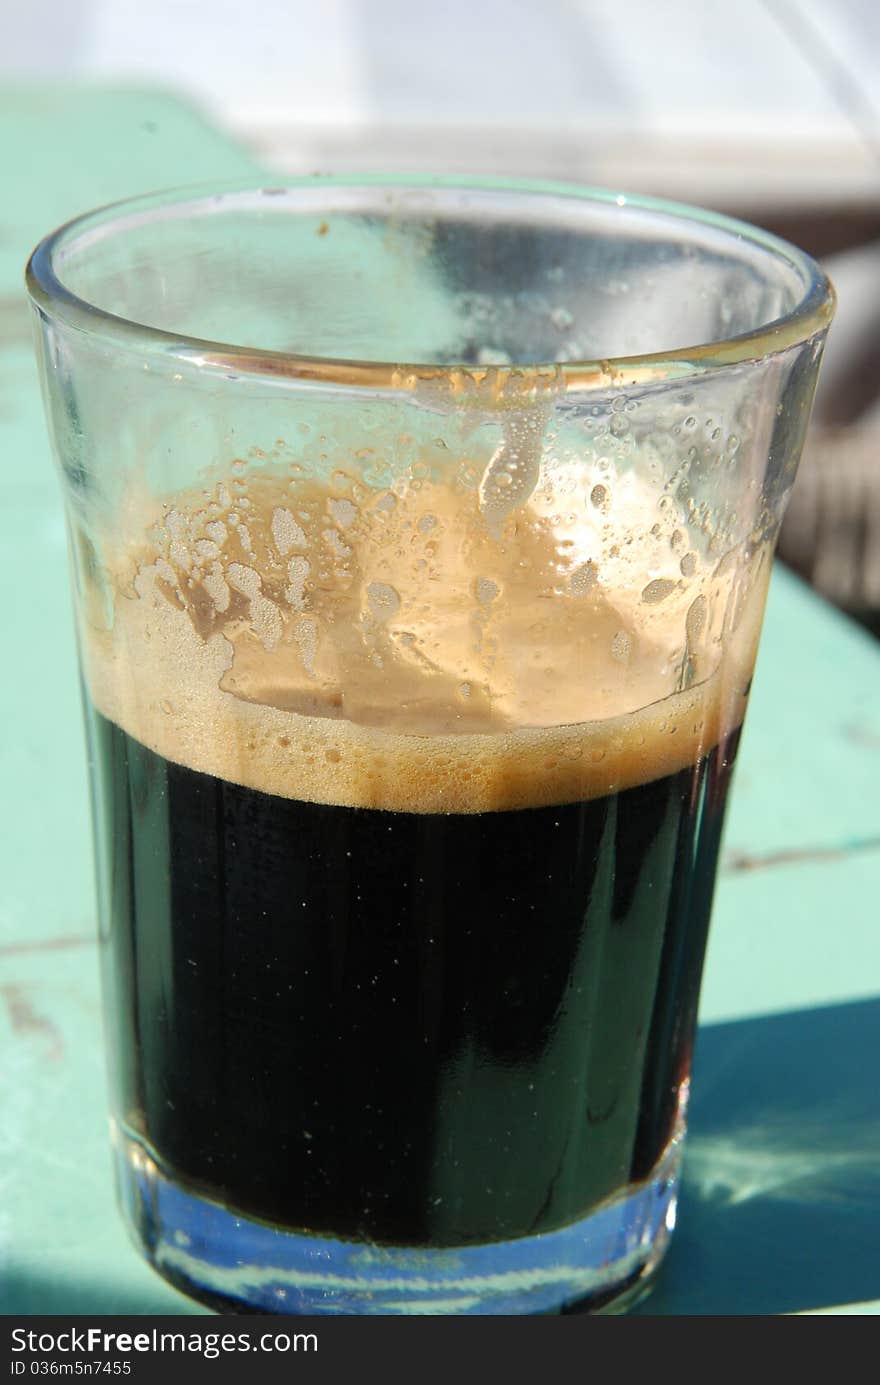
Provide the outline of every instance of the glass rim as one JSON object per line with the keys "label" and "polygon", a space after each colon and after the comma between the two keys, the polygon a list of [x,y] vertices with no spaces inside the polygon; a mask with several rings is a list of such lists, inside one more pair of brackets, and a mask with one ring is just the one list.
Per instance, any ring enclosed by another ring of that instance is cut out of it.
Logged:
{"label": "glass rim", "polygon": [[[166,189],[109,203],[72,218],[40,240],[28,260],[25,273],[27,292],[39,312],[87,335],[139,353],[152,352],[190,367],[232,375],[370,389],[414,391],[423,381],[505,379],[512,376],[551,376],[565,392],[654,383],[768,358],[809,341],[827,329],[837,304],[834,288],[821,266],[797,246],[748,222],[686,203],[565,182],[470,175],[389,174],[316,174],[277,180],[267,177]],[[354,359],[285,352],[192,336],[118,316],[77,295],[64,285],[56,269],[56,255],[82,233],[107,232],[133,218],[244,194],[274,196],[319,187],[393,191],[402,189],[522,194],[537,199],[552,197],[663,216],[684,230],[713,230],[735,242],[748,244],[796,271],[805,287],[801,300],[787,314],[729,338],[661,351],[599,359],[488,366],[451,362],[445,364]]]}

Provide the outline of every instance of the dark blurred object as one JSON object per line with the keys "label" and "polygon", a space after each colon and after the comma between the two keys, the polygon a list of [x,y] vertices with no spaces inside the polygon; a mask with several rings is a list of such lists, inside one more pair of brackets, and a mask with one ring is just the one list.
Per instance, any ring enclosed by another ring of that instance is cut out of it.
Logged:
{"label": "dark blurred object", "polygon": [[[818,207],[806,212],[803,208],[739,205],[730,211],[742,219],[760,226],[797,245],[816,258],[821,259],[864,248],[875,240],[880,241],[880,204],[854,201],[850,204]],[[834,270],[833,262],[826,267]]]}
{"label": "dark blurred object", "polygon": [[880,424],[837,428],[814,428],[808,439],[796,484],[783,525],[779,545],[779,556],[826,598],[880,636],[880,435]]}
{"label": "dark blurred object", "polygon": [[[838,312],[829,338],[810,431],[798,477],[780,536],[778,555],[821,594],[880,637],[880,303],[880,238],[824,260],[838,293]],[[806,219],[787,228],[773,227],[815,253],[818,231],[811,240]],[[880,236],[880,226],[873,224],[873,232]]]}

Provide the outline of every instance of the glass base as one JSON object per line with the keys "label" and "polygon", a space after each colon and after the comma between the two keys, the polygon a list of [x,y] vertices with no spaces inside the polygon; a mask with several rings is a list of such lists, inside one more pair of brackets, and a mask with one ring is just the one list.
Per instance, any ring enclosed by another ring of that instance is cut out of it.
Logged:
{"label": "glass base", "polygon": [[570,1310],[620,1312],[642,1296],[664,1253],[674,1223],[683,1131],[681,1126],[649,1178],[599,1206],[579,1222],[553,1232],[497,1243],[451,1248],[399,1248],[337,1240],[281,1230],[231,1212],[198,1193],[171,1182],[145,1146],[125,1132],[116,1129],[117,1176],[122,1211],[137,1245],[156,1270],[183,1292],[223,1312],[307,1315],[436,1315],[459,1314],[492,1315],[548,1314]]}

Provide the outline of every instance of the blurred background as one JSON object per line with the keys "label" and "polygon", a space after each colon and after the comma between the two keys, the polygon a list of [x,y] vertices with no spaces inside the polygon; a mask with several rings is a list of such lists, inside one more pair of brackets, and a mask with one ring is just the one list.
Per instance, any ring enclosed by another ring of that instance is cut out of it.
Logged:
{"label": "blurred background", "polygon": [[690,201],[745,217],[792,239],[823,260],[837,284],[840,300],[807,451],[780,545],[781,556],[834,603],[880,634],[880,281],[880,6],[871,0],[636,0],[620,7],[596,0],[450,0],[421,7],[401,0],[209,0],[28,0],[0,0],[0,80],[6,88],[37,82],[165,89],[187,100],[278,173],[384,170],[458,171],[557,178]]}

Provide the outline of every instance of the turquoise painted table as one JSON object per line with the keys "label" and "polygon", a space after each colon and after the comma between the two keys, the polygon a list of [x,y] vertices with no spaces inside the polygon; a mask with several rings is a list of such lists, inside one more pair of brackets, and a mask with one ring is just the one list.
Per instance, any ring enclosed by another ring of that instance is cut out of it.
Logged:
{"label": "turquoise painted table", "polygon": [[[762,649],[727,834],[701,1011],[701,1029],[679,1230],[655,1292],[639,1313],[880,1312],[880,1102],[875,1074],[880,1053],[880,648],[780,571],[773,580]],[[4,475],[0,501],[0,784],[0,1190],[0,1313],[191,1313],[200,1311],[146,1269],[127,1242],[113,1203],[106,1123],[86,781],[60,497],[48,452],[21,279],[25,255],[42,233],[81,209],[150,188],[253,174],[250,159],[178,101],[156,93],[52,89],[0,92],[0,458]]]}

